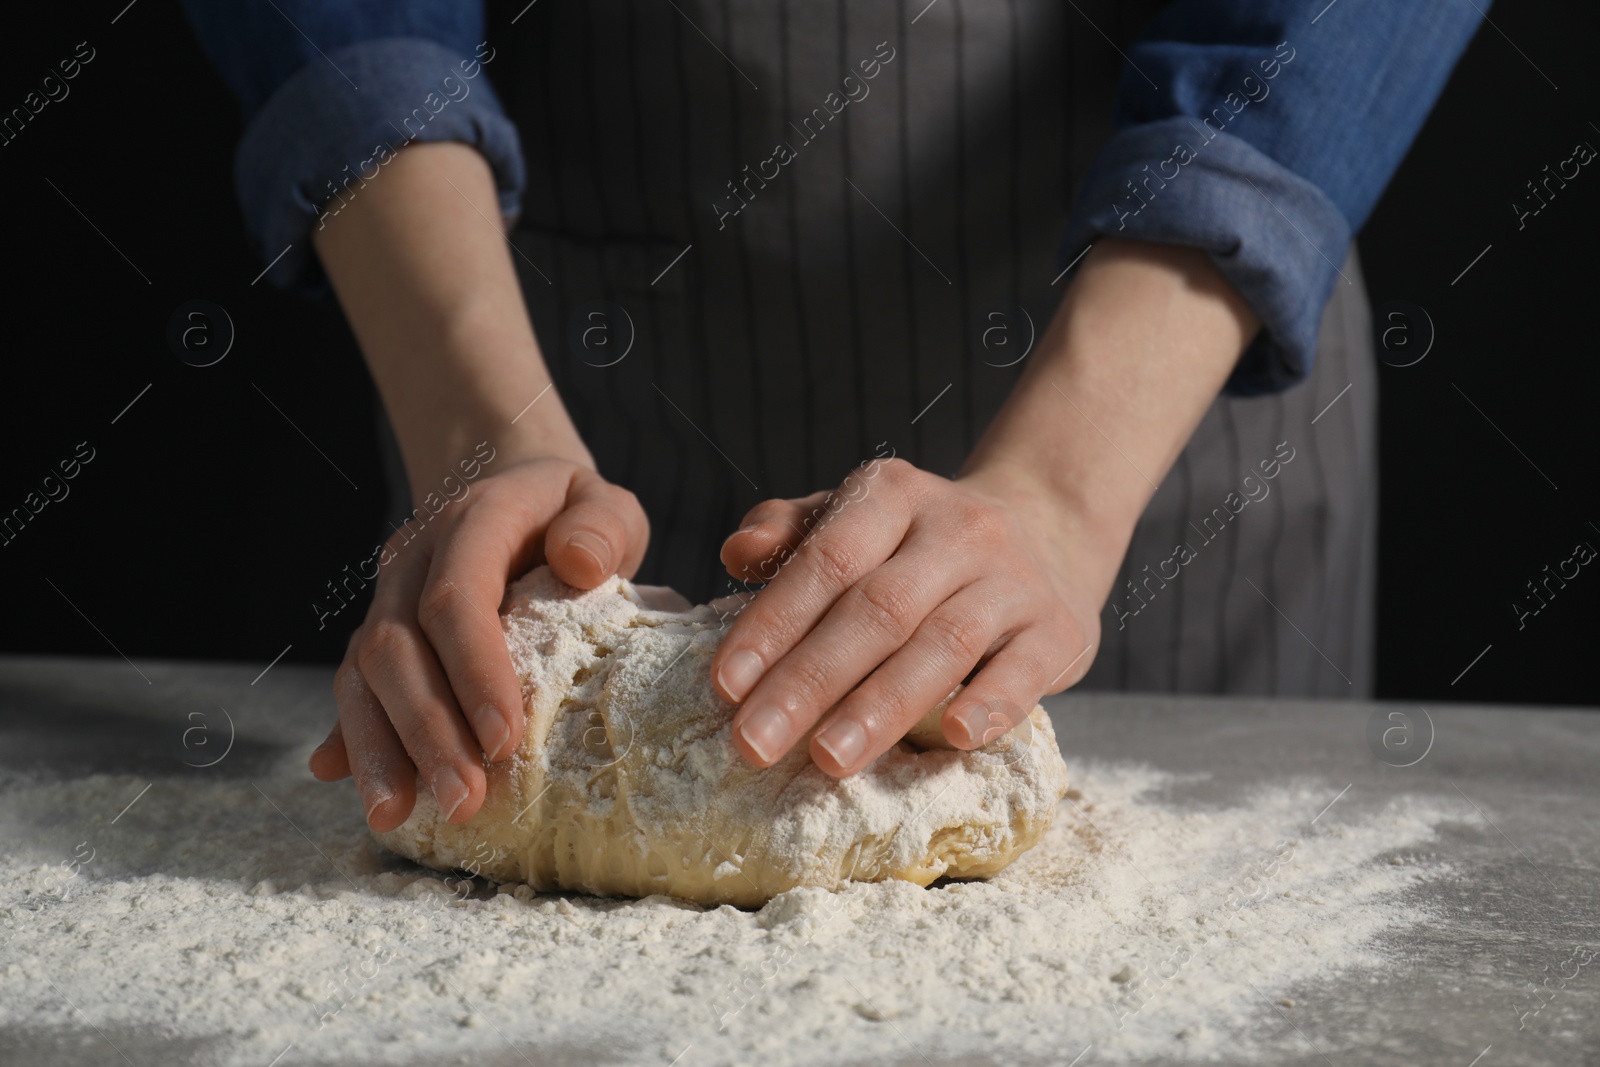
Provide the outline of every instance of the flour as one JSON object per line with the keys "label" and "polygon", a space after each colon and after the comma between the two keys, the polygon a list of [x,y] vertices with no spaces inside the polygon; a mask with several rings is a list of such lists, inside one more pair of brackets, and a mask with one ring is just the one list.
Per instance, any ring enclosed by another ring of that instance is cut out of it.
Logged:
{"label": "flour", "polygon": [[1067,799],[1045,841],[993,880],[922,888],[902,881],[784,892],[760,910],[704,909],[659,896],[633,902],[551,894],[447,879],[386,855],[370,842],[351,783],[317,785],[291,769],[247,783],[194,777],[148,780],[119,776],[3,784],[0,809],[0,1029],[141,1031],[201,1044],[204,1062],[261,1066],[292,1044],[279,1066],[344,1058],[397,1064],[468,1052],[545,1064],[557,1048],[586,1063],[794,1065],[942,1061],[968,1055],[986,1062],[1066,1064],[1093,1042],[1091,1063],[1143,1058],[1261,1060],[1308,1052],[1278,1016],[1337,971],[1382,964],[1381,935],[1428,917],[1400,900],[1403,889],[1449,873],[1416,857],[1440,821],[1464,817],[1450,802],[1401,798],[1375,814],[1342,818],[1349,801],[1310,822],[1336,790],[1321,782],[1282,782],[1225,808],[1202,811],[1160,799],[1178,780],[1141,766],[1071,763],[1078,798]]}

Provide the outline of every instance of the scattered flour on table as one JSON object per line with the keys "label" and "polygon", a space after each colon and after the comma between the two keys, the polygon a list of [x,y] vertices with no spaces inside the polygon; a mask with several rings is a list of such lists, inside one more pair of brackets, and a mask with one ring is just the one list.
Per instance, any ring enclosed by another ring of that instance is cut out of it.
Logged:
{"label": "scattered flour on table", "polygon": [[1326,783],[1291,781],[1248,795],[1235,806],[1205,810],[1160,799],[1179,779],[1143,766],[1070,763],[1074,788],[1045,841],[994,880],[919,888],[908,883],[857,884],[840,893],[792,889],[758,911],[699,907],[664,898],[606,900],[447,878],[383,853],[365,832],[353,787],[279,776],[249,783],[196,777],[147,780],[123,776],[0,783],[0,1030],[140,1030],[200,1044],[205,1063],[260,1066],[291,1044],[279,1067],[305,1062],[428,1062],[441,1054],[570,1051],[578,1062],[667,1065],[690,1047],[680,1066],[759,1062],[770,1067],[977,1057],[993,1063],[1066,1063],[1092,1042],[1097,1063],[1152,1056],[1239,1061],[1303,1052],[1275,1006],[1337,971],[1383,964],[1383,934],[1428,919],[1401,891],[1449,872],[1405,852],[1432,840],[1438,823],[1467,817],[1446,799],[1402,798],[1373,814],[1314,816],[1333,793]]}

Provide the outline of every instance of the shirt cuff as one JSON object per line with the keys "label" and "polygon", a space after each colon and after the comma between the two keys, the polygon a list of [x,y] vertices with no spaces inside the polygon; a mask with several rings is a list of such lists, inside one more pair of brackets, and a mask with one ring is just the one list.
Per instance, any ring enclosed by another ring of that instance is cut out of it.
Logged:
{"label": "shirt cuff", "polygon": [[337,212],[370,181],[382,181],[382,167],[408,142],[458,141],[472,146],[484,155],[494,174],[502,216],[511,217],[518,213],[526,179],[517,129],[505,115],[481,62],[422,37],[367,40],[338,50],[299,69],[272,94],[247,127],[235,153],[235,183],[250,238],[263,262],[274,261],[266,273],[271,283],[309,295],[327,295],[330,290],[308,237],[324,211]]}
{"label": "shirt cuff", "polygon": [[1181,116],[1122,129],[1098,152],[1085,175],[1061,245],[1058,267],[1072,262],[1097,235],[1202,248],[1262,321],[1262,331],[1244,352],[1224,388],[1232,396],[1277,392],[1305,379],[1312,368],[1323,310],[1340,273],[1353,234],[1341,212],[1323,191],[1241,139]]}

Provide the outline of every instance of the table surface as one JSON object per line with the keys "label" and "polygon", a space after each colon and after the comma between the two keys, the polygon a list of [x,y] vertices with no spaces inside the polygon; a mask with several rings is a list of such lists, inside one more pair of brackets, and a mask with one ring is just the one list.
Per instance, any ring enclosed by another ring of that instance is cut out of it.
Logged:
{"label": "table surface", "polygon": [[[1343,976],[1319,999],[1316,1015],[1296,1014],[1306,1053],[1279,1063],[1417,1065],[1600,1064],[1600,965],[1579,974],[1539,1014],[1518,1016],[1533,1002],[1530,989],[1582,945],[1592,954],[1600,942],[1600,715],[1593,711],[1457,705],[1436,706],[1069,693],[1046,701],[1059,735],[1075,756],[1142,762],[1186,777],[1178,799],[1198,806],[1229,803],[1266,782],[1307,775],[1350,784],[1337,802],[1356,812],[1376,811],[1401,794],[1461,794],[1484,815],[1483,823],[1444,825],[1433,850],[1457,875],[1426,887],[1436,924],[1403,929],[1386,972]],[[226,706],[236,731],[228,758],[206,772],[237,777],[259,776],[303,753],[331,719],[330,669],[278,665],[254,682],[261,665],[142,662],[137,668],[120,658],[0,657],[0,770],[64,776],[111,773],[169,776],[186,772],[179,742],[189,711]],[[87,1029],[0,1033],[7,1062],[65,1064],[124,1062]],[[203,1049],[177,1048],[152,1034],[120,1033],[116,1044],[135,1064],[204,1062]],[[1412,752],[1427,752],[1415,764],[1376,743],[1392,711],[1410,717]]]}

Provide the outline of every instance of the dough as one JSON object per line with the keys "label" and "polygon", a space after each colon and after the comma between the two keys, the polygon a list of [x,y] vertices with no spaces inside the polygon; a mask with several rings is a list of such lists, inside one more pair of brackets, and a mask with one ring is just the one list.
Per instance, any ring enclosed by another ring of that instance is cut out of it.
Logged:
{"label": "dough", "polygon": [[938,731],[939,705],[903,741],[861,773],[839,781],[814,767],[804,741],[768,770],[750,765],[730,744],[733,708],[716,695],[708,679],[712,656],[727,627],[711,605],[671,611],[673,594],[613,578],[587,593],[571,589],[542,566],[511,585],[502,624],[523,691],[527,719],[523,742],[514,757],[489,767],[486,802],[470,822],[447,824],[430,792],[419,784],[416,808],[405,825],[376,837],[388,848],[432,868],[469,870],[499,882],[524,882],[537,889],[629,896],[664,894],[708,904],[758,906],[787,889],[897,878],[925,885],[940,877],[984,877],[998,872],[1042,837],[1066,788],[1066,771],[1047,715],[1037,706],[1017,729],[974,752],[950,749]]}

